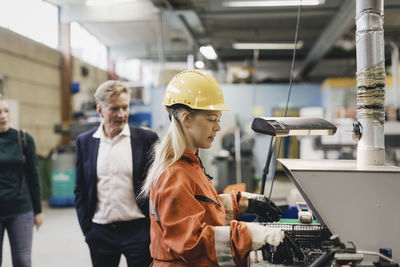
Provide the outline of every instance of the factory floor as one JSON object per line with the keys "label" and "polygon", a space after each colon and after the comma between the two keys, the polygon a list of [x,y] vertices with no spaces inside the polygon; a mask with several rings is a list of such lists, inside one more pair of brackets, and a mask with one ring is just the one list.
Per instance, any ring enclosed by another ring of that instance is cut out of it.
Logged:
{"label": "factory floor", "polygon": [[[62,208],[53,208],[48,206],[47,203],[43,203],[43,210],[45,221],[39,230],[34,229],[33,239],[32,260],[32,267],[90,267],[91,265],[89,250],[86,244],[78,223],[74,207]],[[3,267],[12,267],[11,255],[8,238],[3,241]],[[122,256],[119,267],[126,267],[127,265],[125,260]]]}
{"label": "factory floor", "polygon": [[[74,207],[62,208],[55,208],[49,207],[44,201],[43,210],[45,220],[39,231],[34,230],[32,257],[32,267],[90,267],[91,263],[88,248],[85,242],[78,223]],[[293,195],[293,191],[294,187],[287,177],[278,177],[275,182],[272,197],[277,197]],[[10,249],[7,236],[3,243],[3,267],[12,267]],[[124,257],[122,257],[119,267],[126,267],[127,265]],[[269,193],[270,182],[267,182],[267,188]]]}

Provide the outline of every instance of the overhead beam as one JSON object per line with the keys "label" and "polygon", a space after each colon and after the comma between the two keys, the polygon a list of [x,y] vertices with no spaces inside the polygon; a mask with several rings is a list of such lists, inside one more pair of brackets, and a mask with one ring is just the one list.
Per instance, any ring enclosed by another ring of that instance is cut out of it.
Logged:
{"label": "overhead beam", "polygon": [[197,46],[197,48],[201,46],[195,33],[191,27],[188,21],[187,21],[185,16],[181,14],[177,15],[184,26],[193,43]]}
{"label": "overhead beam", "polygon": [[[261,9],[257,10],[250,9],[246,10],[235,11],[231,10],[227,11],[226,10],[218,11],[212,11],[204,13],[202,16],[205,20],[210,20],[215,19],[222,20],[226,19],[247,20],[252,19],[250,20],[261,19],[265,20],[282,19],[282,18],[289,19],[297,19],[297,10],[289,11],[266,11],[265,9]],[[302,11],[302,17],[308,17],[306,18],[315,17],[323,17],[330,16],[335,13],[333,7],[332,9],[316,10],[306,10]]]}
{"label": "overhead beam", "polygon": [[305,77],[313,68],[330,50],[334,45],[337,40],[347,31],[351,29],[354,24],[356,1],[352,0],[345,0],[335,15],[326,28],[319,37],[303,62],[299,67],[295,69],[294,76],[295,79],[299,79],[301,77]]}
{"label": "overhead beam", "polygon": [[[163,2],[168,10],[172,10],[170,11],[174,10],[174,9],[170,2],[168,1],[170,0],[164,0],[160,1]],[[151,1],[155,4],[154,2],[156,1]]]}
{"label": "overhead beam", "polygon": [[[173,7],[168,0],[163,0],[163,2],[166,6],[169,12],[173,12],[173,14],[177,16],[183,27],[183,29],[186,34],[191,42],[192,42],[193,52],[195,55],[202,44],[200,43],[196,32],[204,33],[204,28],[200,19],[196,11],[195,10],[175,11]],[[209,67],[213,69],[217,69],[217,63],[220,62],[220,58],[215,61],[207,60],[205,57],[204,60]]]}
{"label": "overhead beam", "polygon": [[[165,5],[167,10],[163,11],[163,15],[168,23],[173,28],[182,29],[186,31],[190,38],[195,36],[194,32],[200,33],[204,32],[204,28],[200,19],[197,13],[194,8],[190,9],[182,10],[178,10],[174,9],[173,5],[167,0],[160,1]],[[177,25],[176,21],[180,21]]]}
{"label": "overhead beam", "polygon": [[[211,33],[207,35],[203,36],[199,36],[200,39],[205,38],[211,39],[218,42],[230,41],[243,42],[291,42],[292,40],[291,38],[289,41],[287,32],[283,31],[282,29],[260,30],[253,30],[249,29],[245,30],[238,29],[234,30],[233,29],[229,30],[224,30],[219,32]],[[319,32],[318,28],[314,30],[304,30],[301,35],[300,40],[304,41],[308,40],[312,41]]]}

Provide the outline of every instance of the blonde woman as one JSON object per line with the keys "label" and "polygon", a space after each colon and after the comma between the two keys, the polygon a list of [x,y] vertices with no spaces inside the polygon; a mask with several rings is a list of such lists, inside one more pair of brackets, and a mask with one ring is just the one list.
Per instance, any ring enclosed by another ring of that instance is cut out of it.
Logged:
{"label": "blonde woman", "polygon": [[31,261],[32,237],[34,224],[38,230],[43,221],[41,201],[41,189],[38,164],[34,140],[30,134],[25,133],[26,142],[22,142],[23,138],[18,138],[19,131],[10,127],[10,108],[7,99],[0,95],[0,267],[2,260],[2,248],[4,233],[6,230],[8,235],[11,249],[13,266],[24,267],[31,267]]}
{"label": "blonde woman", "polygon": [[[233,194],[219,196],[214,188],[209,176],[205,172],[197,155],[199,148],[205,149],[210,147],[217,133],[220,129],[219,121],[222,115],[221,111],[229,110],[224,101],[222,90],[214,78],[210,75],[197,70],[188,70],[180,73],[171,80],[166,90],[163,103],[167,109],[171,123],[167,133],[155,149],[155,159],[150,169],[142,191],[142,196],[150,196],[151,240],[150,249],[153,260],[152,266],[242,266],[251,250],[259,249],[266,243],[277,245],[282,242],[284,235],[281,230],[254,224],[247,224],[233,219],[241,213],[254,209],[254,203],[261,204],[250,194],[237,195]],[[270,204],[265,211],[277,218],[277,212],[274,205]]]}

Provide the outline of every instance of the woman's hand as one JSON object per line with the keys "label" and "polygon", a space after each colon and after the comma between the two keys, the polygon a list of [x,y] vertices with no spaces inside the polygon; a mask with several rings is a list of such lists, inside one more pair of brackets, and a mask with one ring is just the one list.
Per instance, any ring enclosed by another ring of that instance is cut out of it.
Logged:
{"label": "woman's hand", "polygon": [[279,221],[280,215],[282,215],[282,211],[268,198],[263,195],[254,194],[246,192],[241,192],[241,198],[246,199],[246,197],[248,202],[244,201],[246,207],[247,203],[246,213],[253,214],[257,214],[262,221],[269,222]]}
{"label": "woman's hand", "polygon": [[42,224],[44,219],[43,213],[39,213],[35,215],[34,218],[34,223],[37,229],[38,230]]}
{"label": "woman's hand", "polygon": [[269,245],[277,246],[281,243],[283,242],[285,236],[284,232],[280,229],[262,225],[261,224],[253,223],[246,223],[248,229],[251,235],[252,239],[252,250],[257,250],[261,248],[266,244],[271,244]]}

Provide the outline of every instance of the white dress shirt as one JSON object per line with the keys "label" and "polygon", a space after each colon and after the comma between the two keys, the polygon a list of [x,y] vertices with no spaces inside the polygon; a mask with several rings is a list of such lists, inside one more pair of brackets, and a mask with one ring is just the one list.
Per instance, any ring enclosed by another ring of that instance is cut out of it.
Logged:
{"label": "white dress shirt", "polygon": [[106,224],[119,221],[128,221],[145,217],[136,203],[135,198],[133,181],[132,177],[133,173],[131,143],[129,125],[127,123],[120,134],[111,139],[105,136],[103,128],[103,122],[92,137],[100,139],[97,161],[97,195],[98,197],[96,210],[92,222],[100,224]]}

